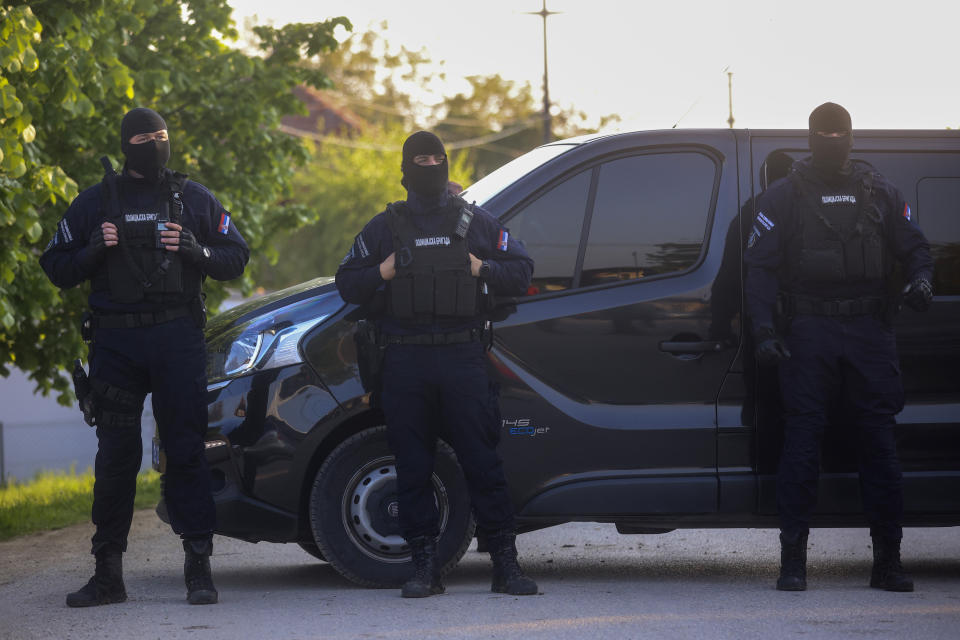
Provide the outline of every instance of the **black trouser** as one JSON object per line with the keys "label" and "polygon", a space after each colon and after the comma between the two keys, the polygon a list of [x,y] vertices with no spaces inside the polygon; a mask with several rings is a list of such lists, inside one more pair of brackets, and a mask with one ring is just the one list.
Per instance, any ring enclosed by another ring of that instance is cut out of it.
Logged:
{"label": "black trouser", "polygon": [[422,345],[392,344],[387,347],[384,361],[382,403],[387,423],[388,440],[397,462],[400,531],[406,539],[439,533],[438,515],[431,481],[437,437],[442,437],[454,450],[465,475],[477,523],[482,530],[497,531],[514,528],[513,511],[501,463],[496,447],[499,441],[500,417],[497,391],[486,374],[484,348],[480,341],[449,345]]}
{"label": "black trouser", "polygon": [[102,408],[119,413],[134,413],[136,425],[119,426],[99,425],[92,518],[97,529],[92,539],[93,553],[110,544],[125,550],[133,513],[136,482],[142,455],[140,417],[145,396],[152,391],[152,404],[166,458],[164,497],[173,530],[185,538],[202,538],[212,535],[215,519],[209,471],[204,451],[204,438],[207,425],[205,344],[202,332],[188,316],[148,327],[96,329],[89,377],[129,392],[133,397],[119,400],[96,398]]}
{"label": "black trouser", "polygon": [[831,403],[842,401],[846,416],[857,430],[861,496],[872,534],[897,541],[902,537],[902,475],[894,438],[895,414],[902,410],[904,400],[893,329],[875,316],[834,317],[802,315],[792,321],[787,341],[792,357],[780,363],[780,380],[785,412],[785,440],[778,473],[777,495],[782,529],[789,534],[806,533],[816,501],[822,437],[828,422],[827,412]]}

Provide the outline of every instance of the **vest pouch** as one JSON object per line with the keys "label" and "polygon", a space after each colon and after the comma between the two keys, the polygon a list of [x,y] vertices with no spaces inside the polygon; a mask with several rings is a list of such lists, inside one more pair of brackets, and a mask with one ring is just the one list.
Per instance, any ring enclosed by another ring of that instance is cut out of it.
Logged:
{"label": "vest pouch", "polygon": [[435,274],[435,305],[436,315],[441,316],[453,316],[457,315],[458,276],[452,272],[440,272]]}
{"label": "vest pouch", "polygon": [[479,311],[478,304],[478,279],[472,276],[465,274],[458,274],[457,279],[457,294],[456,298],[457,302],[456,315],[460,317],[470,317],[478,315]]}
{"label": "vest pouch", "polygon": [[423,314],[432,314],[434,311],[434,276],[432,273],[415,273],[412,278],[413,286],[413,313],[418,315]]}
{"label": "vest pouch", "polygon": [[413,300],[414,296],[413,291],[413,277],[395,277],[389,284],[389,312],[393,317],[406,319],[414,317],[414,313]]}
{"label": "vest pouch", "polygon": [[[183,266],[182,259],[177,253],[164,250],[154,250],[148,273],[152,274],[157,272],[154,278],[155,283],[148,293],[178,294],[183,292]],[[166,262],[165,272],[161,273],[156,271],[164,269],[163,263]]]}
{"label": "vest pouch", "polygon": [[838,244],[833,248],[805,248],[801,253],[801,272],[803,280],[810,282],[842,282],[844,278],[844,254],[842,246]]}
{"label": "vest pouch", "polygon": [[413,275],[413,313],[418,315],[429,314],[433,313],[433,290],[434,282],[432,273],[418,273]]}
{"label": "vest pouch", "polygon": [[845,280],[855,282],[863,280],[864,276],[864,249],[863,242],[859,241],[847,243],[844,248],[844,259],[845,263],[844,270]]}
{"label": "vest pouch", "polygon": [[863,260],[863,277],[867,280],[881,279],[885,277],[884,268],[884,255],[881,237],[874,235],[868,235],[863,238],[862,246]]}

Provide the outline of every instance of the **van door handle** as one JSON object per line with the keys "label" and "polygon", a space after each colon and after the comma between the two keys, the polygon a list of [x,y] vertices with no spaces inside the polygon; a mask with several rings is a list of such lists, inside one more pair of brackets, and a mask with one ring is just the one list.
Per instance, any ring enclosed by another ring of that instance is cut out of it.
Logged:
{"label": "van door handle", "polygon": [[726,342],[713,340],[713,341],[662,341],[659,346],[661,351],[678,354],[688,354],[714,352],[719,352],[726,348]]}

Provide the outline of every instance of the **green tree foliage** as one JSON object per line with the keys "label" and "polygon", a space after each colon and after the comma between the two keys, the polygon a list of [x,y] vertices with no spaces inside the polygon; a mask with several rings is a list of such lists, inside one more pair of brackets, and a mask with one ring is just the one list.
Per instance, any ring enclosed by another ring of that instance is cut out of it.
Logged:
{"label": "green tree foliage", "polygon": [[[439,115],[435,130],[444,140],[457,141],[470,151],[470,162],[474,167],[476,179],[482,177],[514,158],[542,144],[544,140],[542,106],[535,98],[530,84],[506,80],[499,75],[467,77],[471,91],[446,98],[437,108]],[[567,107],[552,117],[551,139],[559,139],[594,132],[598,129],[586,125],[586,114]],[[601,127],[619,117],[606,115],[600,122]]]}
{"label": "green tree foliage", "polygon": [[[316,222],[300,230],[284,234],[276,240],[285,258],[268,266],[266,256],[258,258],[264,265],[259,271],[258,285],[270,290],[292,285],[315,277],[334,274],[340,261],[352,244],[354,237],[375,214],[383,210],[388,203],[406,198],[400,182],[401,145],[411,131],[398,124],[383,128],[371,125],[366,132],[339,143],[323,142],[314,147],[311,161],[299,171],[294,180],[292,192],[296,201],[313,212]],[[471,178],[471,169],[466,162],[467,154],[452,152],[450,156],[450,179],[465,185]]]}
{"label": "green tree foliage", "polygon": [[[287,190],[296,167],[309,156],[301,142],[276,131],[281,115],[303,110],[289,90],[300,83],[324,88],[330,81],[316,65],[304,64],[335,48],[334,28],[351,26],[344,17],[317,24],[291,24],[281,28],[257,27],[258,56],[229,48],[221,40],[237,37],[226,0],[34,0],[0,7],[0,375],[7,375],[10,362],[28,373],[42,391],[59,390],[61,402],[68,403],[67,383],[57,372],[84,352],[77,328],[85,302],[84,288],[60,292],[44,277],[36,260],[79,186],[93,185],[103,175],[97,159],[105,153],[119,166],[119,121],[132,106],[152,106],[166,118],[171,135],[171,165],[209,187],[231,211],[254,252],[264,250],[264,239],[310,221],[312,210],[280,198]],[[223,288],[207,284],[213,304],[223,297]],[[255,273],[247,272],[241,286],[250,291]]]}
{"label": "green tree foliage", "polygon": [[422,98],[436,92],[436,84],[445,78],[443,73],[437,72],[425,50],[414,51],[401,47],[398,51],[388,43],[384,34],[388,24],[382,23],[379,29],[353,34],[342,42],[338,48],[318,62],[318,68],[331,79],[335,88],[333,95],[345,106],[369,123],[387,127],[401,126],[412,127],[428,110],[422,103]]}

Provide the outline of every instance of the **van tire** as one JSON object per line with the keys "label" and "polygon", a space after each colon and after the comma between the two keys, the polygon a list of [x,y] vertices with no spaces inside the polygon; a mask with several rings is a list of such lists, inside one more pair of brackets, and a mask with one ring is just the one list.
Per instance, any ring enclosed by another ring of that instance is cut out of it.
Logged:
{"label": "van tire", "polygon": [[[319,468],[311,487],[308,510],[312,535],[320,554],[342,575],[358,585],[377,588],[397,588],[414,573],[409,548],[400,533],[397,515],[395,460],[387,444],[386,426],[379,426],[356,433],[336,447]],[[452,569],[463,555],[471,542],[475,529],[465,478],[451,447],[442,441],[438,441],[433,478],[434,489],[440,513],[439,560],[444,574]]]}

